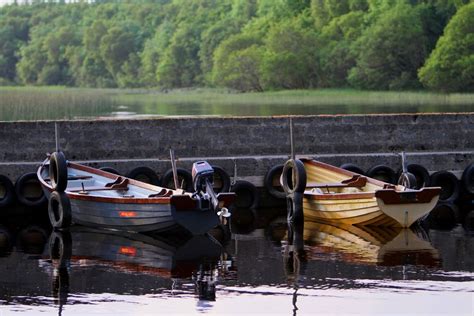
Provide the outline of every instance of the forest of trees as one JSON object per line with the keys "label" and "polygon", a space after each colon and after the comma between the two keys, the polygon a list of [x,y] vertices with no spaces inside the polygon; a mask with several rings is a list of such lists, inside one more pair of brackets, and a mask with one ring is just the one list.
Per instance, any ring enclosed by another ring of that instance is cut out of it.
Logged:
{"label": "forest of trees", "polygon": [[145,87],[172,88],[195,87],[225,87],[242,91],[262,91],[279,89],[338,88],[352,87],[357,89],[390,90],[427,89],[446,92],[474,92],[474,0],[175,0],[109,1],[47,1],[31,0],[26,4],[13,4],[0,7],[0,85],[59,85],[83,87],[109,87],[130,88]]}

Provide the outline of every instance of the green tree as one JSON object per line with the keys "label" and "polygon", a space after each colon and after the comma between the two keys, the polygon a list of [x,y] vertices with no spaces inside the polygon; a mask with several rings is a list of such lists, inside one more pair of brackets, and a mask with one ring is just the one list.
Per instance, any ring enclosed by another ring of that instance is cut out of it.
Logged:
{"label": "green tree", "polygon": [[262,46],[262,42],[260,37],[249,34],[237,34],[222,42],[216,50],[214,57],[213,76],[213,81],[216,86],[223,86],[243,91],[263,91],[260,73],[260,67],[264,50]]}
{"label": "green tree", "polygon": [[399,3],[384,11],[370,27],[366,29],[355,45],[355,52],[357,56],[357,65],[351,69],[348,79],[353,86],[366,89],[392,89],[415,88],[420,87],[417,78],[417,69],[422,65],[427,53],[426,44],[427,40],[424,34],[418,10],[410,5],[403,3]]}
{"label": "green tree", "polygon": [[160,85],[164,87],[187,87],[195,85],[200,82],[200,76],[201,74],[198,54],[199,50],[200,34],[200,30],[192,25],[182,25],[174,34],[157,68],[157,80]]}
{"label": "green tree", "polygon": [[420,81],[426,86],[432,89],[447,91],[474,91],[474,2],[460,8],[450,21],[445,30],[444,34],[438,41],[436,47],[427,60],[424,66],[420,69],[419,74]]}
{"label": "green tree", "polygon": [[272,88],[283,88],[287,89],[306,88],[317,86],[319,68],[317,54],[318,44],[316,40],[316,33],[311,29],[303,28],[298,17],[296,17],[273,25],[269,32],[265,42],[265,46],[266,50],[262,62],[262,81],[265,87]]}
{"label": "green tree", "polygon": [[349,70],[356,65],[356,56],[353,52],[352,47],[357,40],[361,35],[365,27],[365,13],[361,11],[355,11],[332,19],[329,24],[323,27],[319,36],[320,48],[319,53],[319,57],[321,68],[320,85],[324,87],[343,87],[348,86],[347,78]]}

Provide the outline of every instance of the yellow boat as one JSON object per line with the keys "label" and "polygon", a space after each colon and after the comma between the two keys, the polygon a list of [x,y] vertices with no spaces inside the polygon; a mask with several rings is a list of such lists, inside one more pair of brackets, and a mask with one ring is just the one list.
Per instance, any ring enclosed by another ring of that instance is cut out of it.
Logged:
{"label": "yellow boat", "polygon": [[282,185],[290,198],[295,192],[301,192],[303,196],[303,212],[305,220],[314,220],[326,222],[335,222],[350,225],[367,225],[380,226],[409,227],[415,222],[428,214],[434,207],[438,201],[441,188],[437,187],[432,187],[415,190],[399,185],[390,184],[320,162],[308,159],[290,160],[285,164],[281,179]]}

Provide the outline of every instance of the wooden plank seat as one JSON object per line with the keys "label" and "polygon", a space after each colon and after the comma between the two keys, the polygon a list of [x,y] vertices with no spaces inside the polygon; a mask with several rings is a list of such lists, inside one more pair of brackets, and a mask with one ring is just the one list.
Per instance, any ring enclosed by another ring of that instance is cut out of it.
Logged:
{"label": "wooden plank seat", "polygon": [[128,184],[129,180],[127,178],[119,177],[113,182],[105,184],[105,186],[99,186],[83,187],[85,186],[74,188],[69,189],[66,191],[73,192],[84,192],[93,191],[114,190],[124,190],[124,191],[128,190]]}
{"label": "wooden plank seat", "polygon": [[173,195],[173,194],[172,190],[164,189],[163,188],[160,192],[151,194],[147,197],[153,198],[154,197],[167,197]]}
{"label": "wooden plank seat", "polygon": [[360,188],[365,186],[367,182],[367,178],[363,176],[359,175],[354,175],[352,178],[344,180],[340,182],[330,183],[312,182],[308,182],[306,186],[306,188],[310,189],[313,188],[339,188],[352,187],[356,187]]}
{"label": "wooden plank seat", "polygon": [[[80,180],[91,179],[94,177],[85,175],[83,176],[68,176],[68,179],[66,180],[70,181],[75,180]],[[46,182],[50,182],[51,180],[50,178],[46,178],[44,179]]]}

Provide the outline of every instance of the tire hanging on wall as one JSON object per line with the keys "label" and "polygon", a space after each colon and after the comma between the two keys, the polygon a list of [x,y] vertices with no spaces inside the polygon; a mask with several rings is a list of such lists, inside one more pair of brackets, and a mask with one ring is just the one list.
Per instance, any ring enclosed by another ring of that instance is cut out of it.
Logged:
{"label": "tire hanging on wall", "polygon": [[53,191],[50,196],[48,203],[48,213],[50,222],[54,229],[62,229],[70,227],[72,222],[71,206],[70,201],[66,193],[62,192]]}
{"label": "tire hanging on wall", "polygon": [[230,176],[229,175],[222,167],[218,166],[212,166],[212,167],[214,171],[214,190],[216,193],[225,192],[229,192],[231,184]]}
{"label": "tire hanging on wall", "polygon": [[466,167],[462,175],[461,181],[466,192],[470,194],[474,194],[474,163],[472,163]]}
{"label": "tire hanging on wall", "polygon": [[439,199],[442,202],[453,202],[458,199],[460,192],[460,187],[459,182],[455,175],[448,171],[438,171],[431,175],[431,186],[438,186],[442,188]]}
{"label": "tire hanging on wall", "polygon": [[341,165],[340,168],[343,169],[356,173],[361,175],[365,175],[363,170],[356,165],[351,163],[345,163]]}
{"label": "tire hanging on wall", "polygon": [[101,166],[100,170],[114,174],[119,176],[121,175],[119,171],[112,167],[106,166],[102,167]]}
{"label": "tire hanging on wall", "polygon": [[417,185],[416,178],[412,173],[408,172],[404,173],[401,173],[399,178],[397,182],[398,185],[401,185],[409,189],[414,189]]}
{"label": "tire hanging on wall", "polygon": [[378,180],[392,184],[396,184],[397,180],[396,174],[394,170],[388,166],[384,165],[378,165],[371,167],[366,173],[367,176]]}
{"label": "tire hanging on wall", "polygon": [[148,167],[144,166],[140,166],[131,170],[127,175],[128,178],[134,179],[143,182],[158,186],[162,185],[158,176],[155,171]]}
{"label": "tire hanging on wall", "polygon": [[52,190],[60,192],[64,192],[67,186],[68,179],[67,164],[66,158],[62,152],[55,152],[50,155],[49,173],[51,184]]}
{"label": "tire hanging on wall", "polygon": [[273,166],[266,174],[264,178],[264,185],[269,194],[274,197],[279,199],[283,199],[286,198],[286,194],[283,189],[280,183],[280,178],[283,171],[284,165],[282,164],[278,164],[280,165]]}
{"label": "tire hanging on wall", "polygon": [[37,177],[36,173],[26,173],[21,176],[16,180],[15,185],[15,191],[17,199],[20,203],[26,206],[33,207],[38,207],[46,205],[47,199],[43,191],[40,183]]}
{"label": "tire hanging on wall", "polygon": [[306,188],[307,177],[303,162],[297,159],[294,160],[292,159],[287,161],[284,165],[281,178],[281,183],[284,190],[287,195],[291,194],[296,192],[303,193]]}
{"label": "tire hanging on wall", "polygon": [[[193,191],[192,174],[186,170],[181,168],[177,168],[178,181],[179,185],[186,191],[191,192]],[[173,175],[173,170],[169,168],[164,174],[162,178],[162,186],[166,188],[175,189]]]}
{"label": "tire hanging on wall", "polygon": [[256,209],[259,205],[259,195],[256,187],[251,183],[247,181],[243,180],[239,180],[231,187],[231,192],[234,192],[236,194],[236,198],[234,202],[235,207],[242,209]]}
{"label": "tire hanging on wall", "polygon": [[[407,165],[407,171],[415,176],[416,182],[416,186],[413,187],[413,189],[421,189],[421,188],[430,186],[431,181],[429,173],[427,169],[421,165],[417,164],[411,164]],[[402,171],[400,169],[399,173],[400,175]]]}
{"label": "tire hanging on wall", "polygon": [[459,219],[459,211],[458,207],[454,204],[450,202],[440,202],[435,207],[429,214],[425,220],[428,224],[428,228],[450,229],[454,227],[458,223]]}
{"label": "tire hanging on wall", "polygon": [[11,205],[14,200],[15,194],[13,185],[9,178],[3,175],[0,175],[0,209],[5,208]]}

